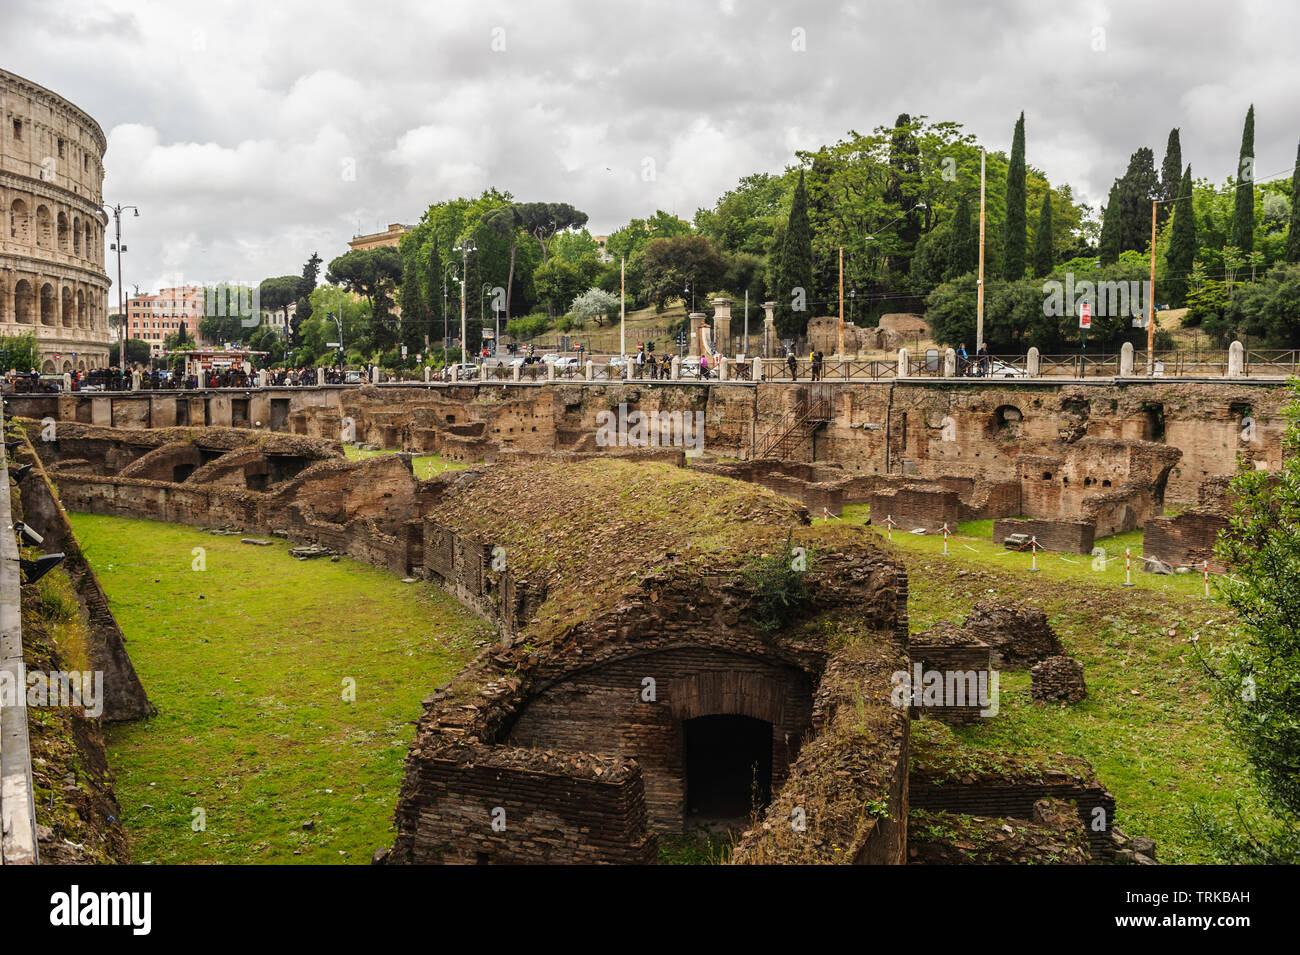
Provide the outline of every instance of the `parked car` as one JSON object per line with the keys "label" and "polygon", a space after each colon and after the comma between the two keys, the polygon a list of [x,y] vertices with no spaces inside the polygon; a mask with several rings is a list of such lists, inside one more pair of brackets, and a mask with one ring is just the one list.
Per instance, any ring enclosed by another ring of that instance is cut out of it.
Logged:
{"label": "parked car", "polygon": [[992,360],[987,377],[1014,378],[1022,378],[1027,377],[1027,372],[1023,369],[1010,365],[998,360]]}
{"label": "parked car", "polygon": [[554,362],[557,370],[574,369],[580,368],[582,364],[581,360],[576,356],[558,356]]}

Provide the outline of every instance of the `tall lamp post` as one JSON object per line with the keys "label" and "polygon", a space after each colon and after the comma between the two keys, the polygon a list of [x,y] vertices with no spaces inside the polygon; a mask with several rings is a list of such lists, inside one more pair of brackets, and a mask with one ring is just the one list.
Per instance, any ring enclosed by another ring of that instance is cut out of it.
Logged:
{"label": "tall lamp post", "polygon": [[456,247],[455,251],[462,251],[462,271],[460,280],[461,286],[461,339],[462,361],[466,360],[467,341],[466,282],[468,262],[468,255],[477,250],[472,238],[464,241]]}
{"label": "tall lamp post", "polygon": [[125,351],[125,345],[128,327],[127,316],[124,306],[124,290],[122,282],[122,267],[121,256],[126,249],[121,240],[121,213],[128,209],[134,210],[134,216],[139,217],[139,210],[136,206],[119,204],[112,206],[105,206],[113,215],[115,222],[115,240],[111,247],[116,252],[119,299],[119,319],[121,330],[119,357],[119,363],[124,375],[126,370]]}

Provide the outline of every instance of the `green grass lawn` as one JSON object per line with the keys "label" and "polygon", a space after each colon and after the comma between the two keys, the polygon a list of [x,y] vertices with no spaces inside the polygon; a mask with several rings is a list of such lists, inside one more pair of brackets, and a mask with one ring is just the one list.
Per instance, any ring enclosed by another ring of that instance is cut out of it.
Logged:
{"label": "green grass lawn", "polygon": [[[417,455],[412,462],[414,473],[417,479],[426,480],[446,470],[458,470],[467,468],[471,465],[442,458],[440,455]],[[397,453],[397,450],[363,450],[350,445],[344,445],[344,451],[347,458],[354,461],[367,459],[379,455]]]}
{"label": "green grass lawn", "polygon": [[[1092,557],[1038,553],[1039,573],[1030,572],[1030,554],[1007,552],[991,542],[991,521],[960,525],[944,556],[942,535],[914,535],[894,530],[892,546],[909,570],[909,628],[915,634],[942,620],[961,621],[977,600],[1020,601],[1043,610],[1070,654],[1084,663],[1089,698],[1074,706],[1036,704],[1029,697],[1029,671],[1002,672],[999,715],[955,732],[970,747],[1086,757],[1117,801],[1117,825],[1130,834],[1156,838],[1160,861],[1177,863],[1214,862],[1213,852],[1190,818],[1194,806],[1228,817],[1239,802],[1248,818],[1259,813],[1259,804],[1239,749],[1228,736],[1195,655],[1196,643],[1218,645],[1236,640],[1235,616],[1216,596],[1206,599],[1200,574],[1164,576],[1133,572],[1134,587],[1124,587],[1123,551],[1142,552],[1140,531],[1098,541],[1115,560],[1094,571]],[[845,507],[845,521],[864,521],[865,508]]]}
{"label": "green grass lawn", "polygon": [[[262,548],[179,525],[95,515],[70,514],[75,532],[106,591],[145,689],[159,712],[153,719],[108,730],[109,757],[135,861],[165,863],[367,863],[374,849],[389,845],[403,762],[424,697],[464,666],[489,631],[445,593],[424,583],[406,584],[387,572],[346,559],[299,562],[288,555],[286,541]],[[204,570],[197,570],[195,548],[203,548]],[[343,697],[354,686],[354,702]]]}

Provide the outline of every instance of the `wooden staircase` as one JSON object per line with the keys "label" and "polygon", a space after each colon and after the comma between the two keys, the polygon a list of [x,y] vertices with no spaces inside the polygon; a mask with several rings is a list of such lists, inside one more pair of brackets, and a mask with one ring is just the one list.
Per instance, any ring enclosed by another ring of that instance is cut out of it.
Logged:
{"label": "wooden staircase", "polygon": [[751,459],[774,458],[786,461],[813,432],[833,418],[833,406],[830,397],[825,394],[817,394],[800,402],[784,414],[780,420],[757,440]]}

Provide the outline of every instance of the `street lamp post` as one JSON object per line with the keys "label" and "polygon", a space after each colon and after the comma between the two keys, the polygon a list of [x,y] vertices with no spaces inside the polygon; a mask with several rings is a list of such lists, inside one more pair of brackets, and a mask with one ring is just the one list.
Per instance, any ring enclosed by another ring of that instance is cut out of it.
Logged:
{"label": "street lamp post", "polygon": [[113,215],[115,222],[115,241],[111,247],[116,250],[119,298],[119,320],[121,331],[119,355],[119,362],[124,376],[126,368],[125,351],[128,325],[127,316],[124,305],[124,290],[122,280],[122,267],[121,256],[125,249],[121,240],[121,225],[120,221],[122,212],[128,209],[134,210],[134,216],[139,217],[139,210],[136,206],[119,204],[112,206],[105,206]]}

